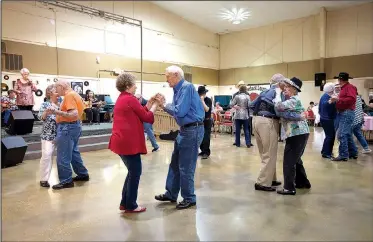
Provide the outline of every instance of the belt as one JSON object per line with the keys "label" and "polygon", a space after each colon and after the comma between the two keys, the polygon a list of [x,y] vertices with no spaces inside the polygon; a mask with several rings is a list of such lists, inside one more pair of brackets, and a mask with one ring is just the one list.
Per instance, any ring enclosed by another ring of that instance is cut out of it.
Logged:
{"label": "belt", "polygon": [[202,122],[195,122],[187,124],[183,126],[181,127],[183,128],[191,127],[200,126],[204,126],[204,123]]}
{"label": "belt", "polygon": [[265,115],[255,115],[253,116],[263,117],[276,120],[280,120],[279,119],[278,117],[273,117]]}
{"label": "belt", "polygon": [[205,118],[205,120],[211,120],[211,118]]}
{"label": "belt", "polygon": [[57,124],[77,124],[81,122],[77,120],[78,121],[68,122],[61,122]]}

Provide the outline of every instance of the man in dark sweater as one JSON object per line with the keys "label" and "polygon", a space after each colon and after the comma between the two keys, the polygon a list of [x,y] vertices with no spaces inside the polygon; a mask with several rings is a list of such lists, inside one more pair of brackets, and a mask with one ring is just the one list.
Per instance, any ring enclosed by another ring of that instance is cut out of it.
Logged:
{"label": "man in dark sweater", "polygon": [[208,159],[211,153],[210,148],[210,141],[212,125],[211,113],[212,107],[212,101],[209,97],[205,96],[208,91],[205,87],[206,86],[202,86],[198,87],[198,93],[200,97],[205,111],[204,128],[204,137],[202,142],[200,146],[201,152],[199,155],[202,156],[202,159]]}

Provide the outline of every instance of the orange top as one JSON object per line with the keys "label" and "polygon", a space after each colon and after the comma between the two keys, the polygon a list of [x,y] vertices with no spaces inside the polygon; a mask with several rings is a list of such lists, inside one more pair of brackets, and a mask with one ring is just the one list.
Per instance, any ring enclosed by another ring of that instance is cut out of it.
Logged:
{"label": "orange top", "polygon": [[83,113],[84,108],[83,106],[83,102],[79,94],[74,91],[71,91],[65,95],[60,107],[60,111],[66,112],[69,110],[77,110],[78,112],[78,117],[64,117],[59,115],[58,114],[56,119],[57,123],[66,122],[73,122],[81,119],[81,117]]}

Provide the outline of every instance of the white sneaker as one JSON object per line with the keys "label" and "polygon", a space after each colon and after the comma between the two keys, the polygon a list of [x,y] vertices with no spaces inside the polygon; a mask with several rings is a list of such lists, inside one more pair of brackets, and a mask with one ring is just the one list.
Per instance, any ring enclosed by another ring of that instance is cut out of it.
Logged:
{"label": "white sneaker", "polygon": [[371,153],[372,151],[372,150],[368,148],[369,149],[365,149],[361,152],[364,154]]}

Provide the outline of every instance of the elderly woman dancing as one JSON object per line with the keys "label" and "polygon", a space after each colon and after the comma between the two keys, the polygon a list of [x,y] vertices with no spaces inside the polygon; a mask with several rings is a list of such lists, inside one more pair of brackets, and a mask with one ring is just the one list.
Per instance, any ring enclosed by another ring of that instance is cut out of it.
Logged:
{"label": "elderly woman dancing", "polygon": [[145,207],[138,206],[137,202],[138,188],[142,170],[141,159],[141,154],[146,154],[147,152],[145,142],[143,122],[152,124],[154,121],[154,113],[159,103],[155,98],[150,99],[145,107],[142,106],[134,95],[137,89],[135,81],[135,76],[129,73],[124,73],[117,77],[116,86],[119,92],[121,92],[116,102],[114,109],[114,114],[112,134],[109,144],[109,149],[120,156],[128,170],[127,176],[125,180],[122,192],[122,197],[119,209],[132,213],[137,213],[146,211]]}
{"label": "elderly woman dancing", "polygon": [[52,159],[53,153],[55,146],[55,139],[57,134],[57,130],[56,115],[45,111],[50,107],[54,107],[57,111],[59,108],[58,95],[56,91],[56,87],[53,83],[46,88],[46,101],[41,104],[38,115],[39,120],[44,120],[41,135],[42,156],[40,160],[40,186],[49,188],[50,186],[48,181],[50,177],[52,166]]}
{"label": "elderly woman dancing", "polygon": [[[283,123],[286,135],[286,142],[283,163],[283,168],[284,184],[283,189],[277,191],[277,193],[284,195],[296,195],[296,188],[310,188],[311,185],[307,177],[306,172],[303,166],[303,162],[301,158],[305,149],[309,135],[309,128],[305,120],[297,121],[288,120],[283,117]],[[289,79],[285,79],[285,95],[289,97],[289,99],[280,102],[276,102],[275,106],[276,112],[283,112],[290,111],[297,112],[300,114],[305,111],[299,98],[298,92],[301,92],[302,81],[295,77]]]}

